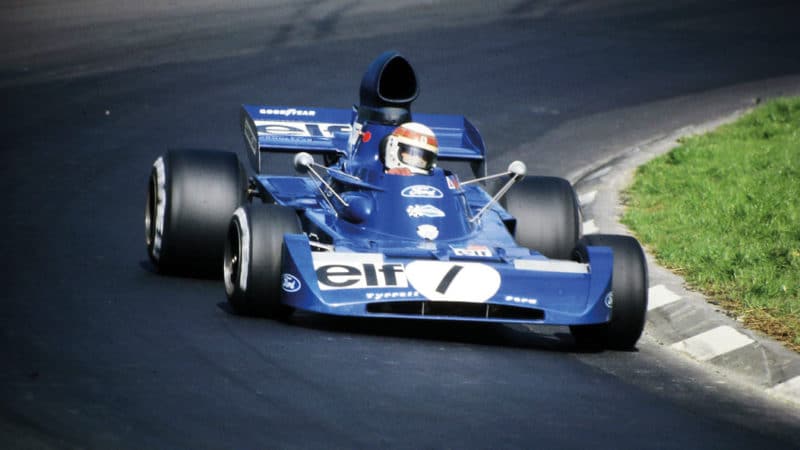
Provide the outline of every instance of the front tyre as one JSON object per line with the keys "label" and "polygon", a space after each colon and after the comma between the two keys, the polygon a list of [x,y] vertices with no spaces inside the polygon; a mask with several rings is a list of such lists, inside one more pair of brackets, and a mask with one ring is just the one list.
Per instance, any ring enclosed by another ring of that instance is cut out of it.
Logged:
{"label": "front tyre", "polygon": [[273,204],[253,204],[248,206],[238,208],[231,218],[225,245],[223,269],[225,287],[229,304],[237,314],[283,318],[291,314],[292,309],[280,302],[282,289],[281,275],[284,234],[302,234],[299,218],[293,209]]}
{"label": "front tyre", "polygon": [[613,254],[613,263],[612,286],[613,302],[610,322],[604,324],[571,326],[570,330],[577,343],[582,346],[599,347],[621,350],[629,350],[634,348],[643,331],[648,301],[648,274],[644,253],[637,240],[629,236],[596,234],[583,236],[576,248],[576,253],[579,260],[586,261],[586,247],[591,246],[611,247]]}

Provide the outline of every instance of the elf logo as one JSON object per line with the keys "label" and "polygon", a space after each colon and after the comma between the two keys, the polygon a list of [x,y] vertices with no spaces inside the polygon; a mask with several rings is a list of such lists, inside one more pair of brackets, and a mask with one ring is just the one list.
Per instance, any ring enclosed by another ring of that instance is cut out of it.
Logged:
{"label": "elf logo", "polygon": [[408,284],[402,264],[398,263],[375,264],[369,263],[364,263],[359,265],[341,264],[330,264],[322,265],[316,268],[316,273],[320,289],[324,290],[341,289],[384,288],[407,288]]}
{"label": "elf logo", "polygon": [[386,262],[382,254],[376,253],[313,252],[313,266],[316,273],[319,288],[323,290],[348,289],[404,288],[408,288],[408,282],[405,276],[403,264],[396,262]]}
{"label": "elf logo", "polygon": [[254,121],[259,135],[264,135],[270,137],[285,137],[318,138],[333,138],[336,134],[345,133],[350,133],[352,127],[348,124],[343,124],[312,122],[308,123],[289,121]]}

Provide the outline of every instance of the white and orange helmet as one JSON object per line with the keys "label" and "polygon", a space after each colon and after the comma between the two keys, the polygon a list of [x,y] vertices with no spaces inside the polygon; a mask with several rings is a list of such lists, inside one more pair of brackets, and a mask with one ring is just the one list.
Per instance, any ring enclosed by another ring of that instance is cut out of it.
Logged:
{"label": "white and orange helmet", "polygon": [[438,155],[438,144],[437,139],[432,130],[423,124],[412,122],[408,122],[397,127],[387,138],[384,149],[384,163],[387,170],[408,168],[414,174],[429,174],[431,169],[436,166]]}

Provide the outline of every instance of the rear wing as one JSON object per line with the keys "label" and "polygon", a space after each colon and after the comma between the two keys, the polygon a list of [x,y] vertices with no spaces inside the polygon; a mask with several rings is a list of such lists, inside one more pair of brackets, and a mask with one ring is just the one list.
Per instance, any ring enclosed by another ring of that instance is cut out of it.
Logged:
{"label": "rear wing", "polygon": [[293,153],[304,151],[315,153],[346,153],[348,140],[351,133],[354,114],[350,109],[295,108],[243,105],[240,116],[249,160],[256,171],[261,174],[261,152],[276,152]]}
{"label": "rear wing", "polygon": [[[294,153],[302,151],[319,154],[332,153],[347,155],[350,150],[349,143],[357,111],[350,109],[309,108],[243,105],[241,111],[241,123],[247,149],[248,158],[254,170],[261,174],[261,166],[262,153]],[[437,137],[439,145],[439,159],[445,161],[464,161],[480,166],[485,158],[485,150],[483,140],[475,127],[465,117],[454,115],[422,114],[413,114],[413,119],[430,127]]]}

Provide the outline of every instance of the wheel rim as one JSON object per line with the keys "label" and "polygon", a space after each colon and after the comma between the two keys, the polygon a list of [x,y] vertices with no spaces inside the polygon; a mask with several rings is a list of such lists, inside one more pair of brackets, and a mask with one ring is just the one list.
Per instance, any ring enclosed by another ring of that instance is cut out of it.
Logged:
{"label": "wheel rim", "polygon": [[154,162],[149,184],[145,210],[145,231],[146,243],[149,255],[154,262],[158,263],[160,259],[163,245],[163,232],[165,223],[166,207],[166,190],[165,167],[163,157],[160,157]]}
{"label": "wheel rim", "polygon": [[156,212],[157,197],[157,183],[154,175],[151,175],[146,202],[145,215],[145,234],[147,247],[152,253],[152,248],[155,240],[156,228],[156,218],[157,210]]}
{"label": "wheel rim", "polygon": [[223,272],[226,291],[229,297],[246,292],[250,265],[250,235],[249,224],[244,207],[240,207],[234,212],[229,229],[225,247]]}
{"label": "wheel rim", "polygon": [[234,219],[229,228],[224,254],[224,268],[223,266],[225,288],[228,296],[234,295],[239,280],[241,275],[241,235],[238,224],[238,220]]}

